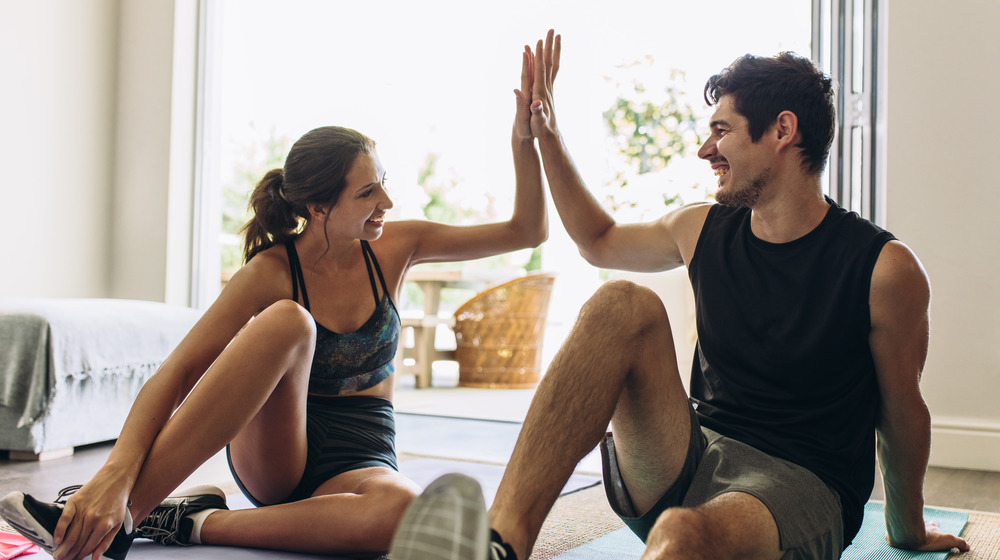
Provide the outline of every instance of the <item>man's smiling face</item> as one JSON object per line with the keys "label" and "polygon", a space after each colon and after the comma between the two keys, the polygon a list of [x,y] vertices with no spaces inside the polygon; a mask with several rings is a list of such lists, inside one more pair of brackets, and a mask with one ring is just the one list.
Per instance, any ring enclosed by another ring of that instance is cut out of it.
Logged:
{"label": "man's smiling face", "polygon": [[716,200],[720,203],[729,205],[751,207],[756,203],[761,193],[766,186],[771,174],[769,155],[763,138],[756,143],[751,140],[748,120],[734,109],[732,95],[724,95],[719,101],[710,120],[710,134],[698,152],[699,157],[708,161],[718,178],[718,190],[715,195]]}

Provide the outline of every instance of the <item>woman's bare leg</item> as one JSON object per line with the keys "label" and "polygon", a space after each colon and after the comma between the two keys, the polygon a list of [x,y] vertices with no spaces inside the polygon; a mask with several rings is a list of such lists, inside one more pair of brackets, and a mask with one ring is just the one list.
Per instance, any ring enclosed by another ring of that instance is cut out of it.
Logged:
{"label": "woman's bare leg", "polygon": [[252,440],[257,450],[255,458],[262,476],[250,477],[254,495],[276,500],[284,497],[296,486],[304,468],[306,453],[305,423],[307,386],[315,341],[315,327],[311,316],[299,305],[289,300],[282,300],[265,309],[238,334],[210,368],[156,437],[130,496],[134,505],[129,509],[137,523],[145,517],[198,467],[238,436]]}
{"label": "woman's bare leg", "polygon": [[288,550],[318,554],[369,555],[386,551],[404,511],[419,491],[419,487],[404,476],[387,468],[369,468],[342,474],[321,486],[313,497],[292,503],[244,510],[218,511],[207,518],[201,530],[202,543]]}
{"label": "woman's bare leg", "polygon": [[[262,312],[233,340],[156,438],[132,493],[134,517],[138,522],[193,471],[230,441],[233,459],[245,487],[257,499],[265,503],[281,501],[296,487],[302,474],[307,450],[305,432],[307,386],[315,339],[314,322],[306,311],[292,301],[280,301]],[[320,486],[314,497],[294,503],[235,511],[221,510],[209,515],[200,530],[201,543],[219,544],[311,552],[368,555],[386,550],[405,508],[420,490],[416,484],[391,469],[373,468],[345,473]]]}

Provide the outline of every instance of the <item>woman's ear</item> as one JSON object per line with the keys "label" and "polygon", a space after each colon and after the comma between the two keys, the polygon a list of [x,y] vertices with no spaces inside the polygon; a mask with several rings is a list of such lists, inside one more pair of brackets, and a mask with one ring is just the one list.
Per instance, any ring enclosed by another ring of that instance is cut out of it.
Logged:
{"label": "woman's ear", "polygon": [[325,217],[328,212],[328,209],[318,204],[307,204],[306,206],[310,216],[310,218],[321,218]]}

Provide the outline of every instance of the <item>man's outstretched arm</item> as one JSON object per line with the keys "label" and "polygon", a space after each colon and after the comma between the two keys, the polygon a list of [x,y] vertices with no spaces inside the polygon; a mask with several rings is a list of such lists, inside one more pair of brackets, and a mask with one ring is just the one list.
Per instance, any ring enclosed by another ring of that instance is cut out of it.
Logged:
{"label": "man's outstretched arm", "polygon": [[556,208],[565,228],[587,261],[598,267],[647,272],[665,270],[684,265],[692,254],[708,210],[707,204],[687,206],[649,223],[618,224],[588,190],[571,157],[556,122],[552,91],[561,56],[561,37],[550,30],[544,40],[539,40],[534,51],[534,78],[532,86],[531,133],[538,141],[544,169]]}
{"label": "man's outstretched arm", "polygon": [[897,241],[892,241],[884,247],[873,272],[870,295],[871,329],[869,340],[877,372],[882,401],[877,428],[879,464],[882,472],[886,501],[885,512],[889,544],[895,547],[923,551],[958,549],[965,551],[970,548],[963,539],[940,531],[935,522],[926,523],[923,517],[923,485],[930,449],[930,414],[920,392],[919,382],[926,357],[929,337],[929,314],[930,287],[925,271],[917,258],[908,247]]}

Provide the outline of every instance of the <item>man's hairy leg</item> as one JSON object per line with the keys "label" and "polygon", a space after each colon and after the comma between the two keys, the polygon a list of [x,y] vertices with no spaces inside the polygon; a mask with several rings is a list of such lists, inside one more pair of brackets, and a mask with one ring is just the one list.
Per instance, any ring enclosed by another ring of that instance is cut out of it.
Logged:
{"label": "man's hairy leg", "polygon": [[547,513],[579,461],[597,445],[612,420],[621,454],[622,470],[638,511],[646,511],[669,487],[680,471],[688,445],[690,422],[686,393],[680,380],[669,322],[660,298],[650,290],[620,280],[603,285],[584,306],[567,340],[554,358],[535,395],[490,513],[492,525],[523,560],[529,555]]}
{"label": "man's hairy leg", "polygon": [[731,492],[719,496],[700,506],[693,508],[671,508],[662,513],[648,536],[646,550],[640,560],[716,560],[733,559],[762,560],[779,560],[782,555],[777,527],[770,512],[764,504],[749,494],[738,492]]}

